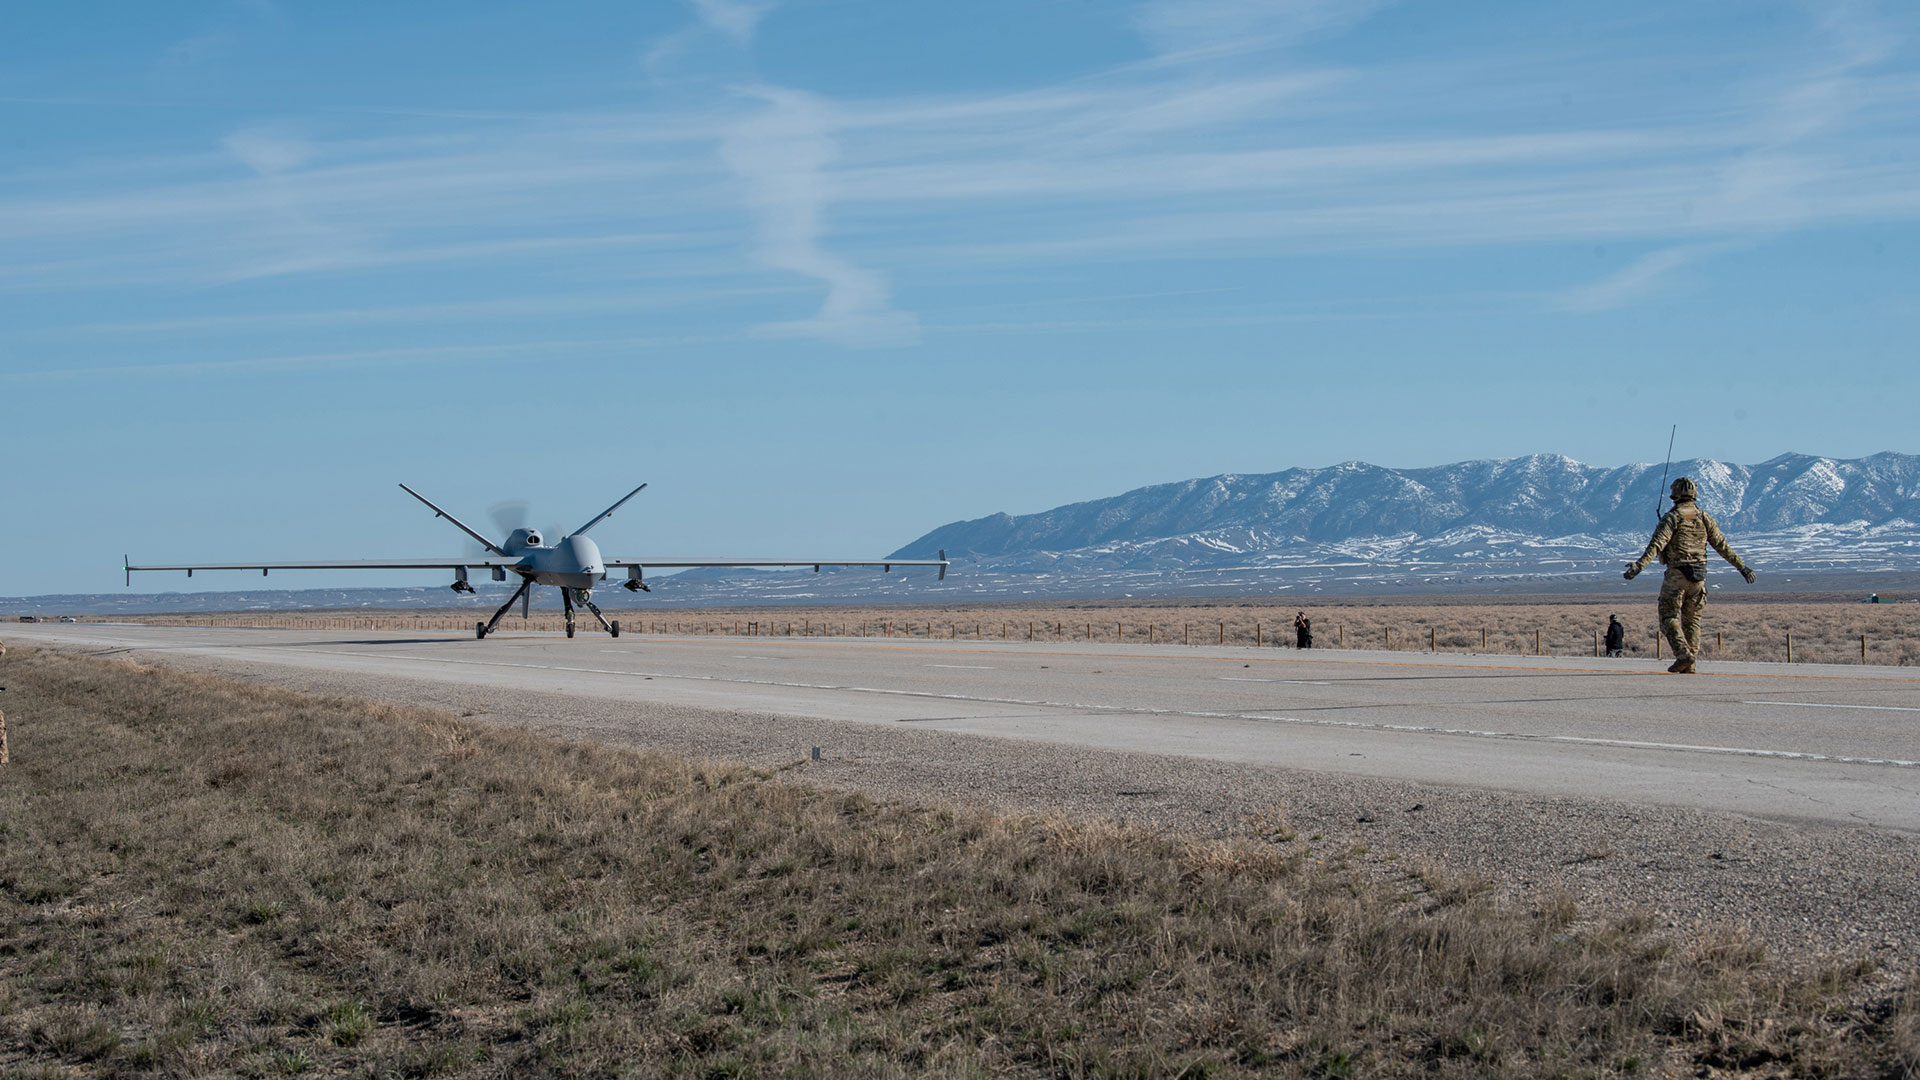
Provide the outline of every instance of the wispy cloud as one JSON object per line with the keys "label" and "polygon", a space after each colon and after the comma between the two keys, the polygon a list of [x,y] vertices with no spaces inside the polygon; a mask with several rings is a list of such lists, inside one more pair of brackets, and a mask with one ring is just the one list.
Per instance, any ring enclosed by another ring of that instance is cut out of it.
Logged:
{"label": "wispy cloud", "polygon": [[233,133],[223,139],[223,145],[235,157],[262,175],[272,176],[294,169],[308,161],[313,155],[314,148],[310,141],[284,132],[265,129],[244,129]]}
{"label": "wispy cloud", "polygon": [[162,337],[176,335],[226,335],[275,334],[287,331],[457,322],[463,325],[561,315],[598,315],[685,308],[797,294],[804,290],[798,285],[747,288],[675,289],[649,289],[607,294],[496,298],[446,303],[214,316],[115,323],[63,328],[61,333],[108,337]]}
{"label": "wispy cloud", "polygon": [[273,130],[245,129],[228,135],[222,145],[259,177],[243,189],[255,211],[254,220],[234,238],[248,253],[226,276],[231,280],[324,269],[341,265],[369,246],[370,238],[363,230],[329,224],[313,211],[304,189],[285,178],[314,155],[314,146],[304,138]]}
{"label": "wispy cloud", "polygon": [[795,91],[764,88],[755,93],[767,106],[762,112],[736,124],[722,141],[721,155],[737,175],[756,222],[757,258],[767,266],[816,278],[828,288],[821,310],[810,318],[763,326],[760,332],[774,336],[808,337],[859,346],[901,345],[918,339],[918,326],[911,315],[890,309],[888,291],[882,276],[829,251],[822,245],[826,213],[835,191],[825,169],[836,155],[831,108],[815,97]]}
{"label": "wispy cloud", "polygon": [[1615,309],[1632,304],[1653,293],[1670,273],[1721,250],[1720,245],[1680,245],[1662,249],[1643,256],[1619,271],[1601,280],[1565,293],[1558,300],[1558,306],[1570,311],[1591,312]]}
{"label": "wispy cloud", "polygon": [[662,77],[672,66],[686,55],[700,39],[714,33],[738,47],[749,44],[760,21],[778,5],[779,0],[687,0],[696,17],[696,22],[661,38],[648,48],[642,58],[643,67],[656,78]]}
{"label": "wispy cloud", "polygon": [[[1872,17],[1865,5],[1851,0],[1812,0],[1806,7],[1826,40],[1826,51],[1757,110],[1750,128],[1733,133],[1742,140],[1739,149],[1718,169],[1719,181],[1698,200],[1699,225],[1745,236],[1752,242],[1799,227],[1818,217],[1833,217],[1832,207],[1817,211],[1811,205],[1835,178],[1835,163],[1803,153],[1800,148],[1842,124],[1849,113],[1866,103],[1872,94],[1857,74],[1889,57],[1896,39]],[[1667,275],[1734,245],[1680,244],[1650,253],[1608,278],[1567,292],[1558,299],[1568,310],[1593,311],[1617,308],[1654,294]]]}
{"label": "wispy cloud", "polygon": [[[835,185],[827,169],[837,154],[834,111],[824,100],[800,91],[763,86],[746,91],[745,98],[762,107],[727,126],[719,142],[720,157],[732,171],[754,222],[755,258],[763,266],[815,278],[827,291],[819,310],[809,318],[762,324],[753,331],[760,336],[813,338],[845,345],[867,347],[911,344],[919,339],[918,327],[912,315],[891,309],[888,288],[882,275],[826,248],[824,237]],[[699,24],[668,36],[648,52],[644,64],[656,78],[703,34],[715,34],[738,46],[748,46],[760,21],[777,6],[778,0],[689,0]]]}
{"label": "wispy cloud", "polygon": [[603,354],[610,350],[661,349],[713,344],[721,339],[710,335],[680,335],[676,336],[541,340],[501,343],[371,349],[271,355],[229,359],[107,365],[76,365],[57,368],[0,372],[0,383],[39,384],[109,376],[120,378],[188,378],[222,374],[324,371],[440,364],[472,365],[576,353]]}
{"label": "wispy cloud", "polygon": [[1152,0],[1135,11],[1134,26],[1160,54],[1184,61],[1288,47],[1308,38],[1346,31],[1393,0]]}
{"label": "wispy cloud", "polygon": [[760,20],[777,6],[778,0],[691,0],[702,23],[726,35],[738,43],[744,44],[750,40]]}

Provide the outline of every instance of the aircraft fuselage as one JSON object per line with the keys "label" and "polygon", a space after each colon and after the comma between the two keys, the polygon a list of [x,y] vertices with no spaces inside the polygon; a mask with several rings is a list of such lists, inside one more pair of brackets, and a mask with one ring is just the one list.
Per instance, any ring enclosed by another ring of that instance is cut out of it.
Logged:
{"label": "aircraft fuselage", "polygon": [[518,551],[509,551],[509,555],[523,555],[521,562],[507,568],[536,584],[575,589],[591,589],[607,577],[600,550],[591,538],[576,535],[564,537],[551,547],[531,547]]}

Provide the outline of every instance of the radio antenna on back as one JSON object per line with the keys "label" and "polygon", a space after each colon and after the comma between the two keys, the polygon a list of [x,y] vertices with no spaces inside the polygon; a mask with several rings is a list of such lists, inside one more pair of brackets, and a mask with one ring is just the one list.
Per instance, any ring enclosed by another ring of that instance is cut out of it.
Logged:
{"label": "radio antenna on back", "polygon": [[1666,488],[1667,476],[1670,470],[1674,441],[1677,434],[1677,424],[1675,424],[1670,432],[1670,442],[1660,487],[1656,492],[1656,521],[1661,517],[1660,506],[1662,495]]}

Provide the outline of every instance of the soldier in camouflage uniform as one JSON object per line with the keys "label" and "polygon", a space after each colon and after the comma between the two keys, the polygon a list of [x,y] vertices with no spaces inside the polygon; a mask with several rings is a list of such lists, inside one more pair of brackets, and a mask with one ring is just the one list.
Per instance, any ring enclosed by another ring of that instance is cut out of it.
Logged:
{"label": "soldier in camouflage uniform", "polygon": [[1693,674],[1699,650],[1702,615],[1707,597],[1705,582],[1709,546],[1738,571],[1750,585],[1757,576],[1732,549],[1712,517],[1695,505],[1696,487],[1690,479],[1682,476],[1671,484],[1672,509],[1665,514],[1642,555],[1627,566],[1624,577],[1631,581],[1656,557],[1667,569],[1657,605],[1663,634],[1672,647],[1676,659],[1668,672]]}

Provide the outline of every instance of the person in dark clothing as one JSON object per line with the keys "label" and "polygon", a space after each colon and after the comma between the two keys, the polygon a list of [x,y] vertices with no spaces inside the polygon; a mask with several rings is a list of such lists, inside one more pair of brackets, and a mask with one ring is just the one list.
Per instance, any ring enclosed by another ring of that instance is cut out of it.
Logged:
{"label": "person in dark clothing", "polygon": [[1311,620],[1306,617],[1303,611],[1297,614],[1294,624],[1296,632],[1296,647],[1302,649],[1312,648]]}
{"label": "person in dark clothing", "polygon": [[1616,615],[1610,615],[1610,621],[1605,633],[1604,643],[1606,657],[1618,657],[1623,656],[1625,631],[1623,626],[1618,620]]}

